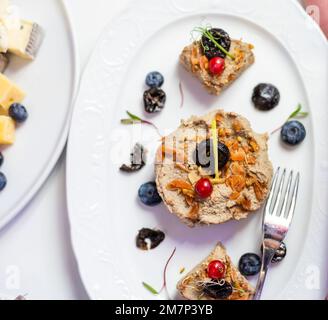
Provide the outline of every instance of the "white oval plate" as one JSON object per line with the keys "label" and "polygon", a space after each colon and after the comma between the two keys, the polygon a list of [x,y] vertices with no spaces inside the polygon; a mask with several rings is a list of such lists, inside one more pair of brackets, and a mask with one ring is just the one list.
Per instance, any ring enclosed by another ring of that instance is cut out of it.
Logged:
{"label": "white oval plate", "polygon": [[[154,297],[142,287],[141,282],[145,281],[157,289],[161,287],[163,266],[175,246],[178,250],[168,269],[168,290],[170,298],[179,298],[174,286],[181,277],[179,270],[183,267],[189,270],[211,251],[217,241],[223,241],[235,263],[244,252],[258,252],[261,234],[261,214],[254,214],[247,220],[215,226],[190,229],[168,213],[163,204],[155,208],[147,208],[139,204],[136,191],[142,183],[154,179],[151,154],[145,168],[135,175],[122,175],[117,168],[128,156],[131,147],[139,140],[153,152],[159,143],[155,131],[148,127],[123,127],[119,122],[127,109],[136,114],[144,116],[141,103],[146,72],[159,69],[166,77],[164,88],[168,96],[166,108],[161,114],[151,117],[162,131],[168,133],[178,125],[180,120],[194,114],[202,114],[219,107],[235,111],[248,117],[257,132],[270,131],[282,123],[300,101],[312,116],[304,120],[308,134],[304,144],[292,149],[284,147],[277,133],[270,141],[270,155],[275,166],[284,166],[300,171],[302,180],[295,219],[287,240],[288,255],[284,262],[270,270],[263,298],[324,298],[325,288],[327,243],[324,232],[328,226],[327,205],[325,199],[327,171],[327,137],[325,124],[327,120],[325,84],[327,79],[327,46],[323,36],[295,1],[257,0],[248,1],[232,0],[211,1],[169,0],[158,2],[143,0],[133,5],[105,29],[85,72],[76,106],[69,140],[67,181],[68,201],[73,243],[83,281],[91,297],[95,299],[149,299]],[[219,98],[208,95],[197,82],[178,65],[178,54],[190,40],[190,31],[201,23],[219,26],[228,31],[233,38],[241,38],[255,45],[256,63]],[[282,98],[279,107],[268,113],[256,111],[250,101],[252,88],[260,82],[272,82],[280,88]],[[157,249],[150,252],[142,252],[135,248],[135,234],[141,227],[157,227],[166,232],[166,239]],[[185,98],[184,107],[180,109],[179,81],[183,84]],[[160,298],[168,297],[164,293]]]}
{"label": "white oval plate", "polygon": [[27,62],[13,56],[5,74],[20,86],[28,94],[24,102],[29,112],[29,120],[17,129],[17,142],[12,146],[3,150],[5,161],[1,170],[7,177],[8,183],[6,188],[0,195],[0,228],[4,227],[28,202],[36,193],[48,176],[58,159],[62,151],[66,141],[71,115],[71,107],[78,78],[78,71],[75,44],[71,27],[64,3],[56,0],[31,0],[27,1],[21,0],[13,0],[13,5],[18,5],[22,17],[39,23],[44,31],[44,39],[36,59],[32,62]]}

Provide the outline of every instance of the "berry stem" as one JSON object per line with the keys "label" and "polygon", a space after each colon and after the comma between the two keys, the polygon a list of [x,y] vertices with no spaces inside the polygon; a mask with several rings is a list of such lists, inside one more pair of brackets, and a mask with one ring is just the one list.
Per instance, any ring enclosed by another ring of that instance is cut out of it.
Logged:
{"label": "berry stem", "polygon": [[282,129],[283,126],[289,121],[293,119],[302,117],[303,118],[307,117],[310,114],[307,112],[302,112],[302,105],[299,103],[295,111],[292,112],[287,119],[283,124],[283,125],[272,131],[270,134],[271,135],[275,134],[277,132]]}
{"label": "berry stem", "polygon": [[172,253],[166,263],[165,266],[163,274],[163,285],[159,293],[160,293],[166,288],[167,284],[167,279],[166,275],[167,273],[167,269],[169,264],[176,252],[176,248],[175,247]]}
{"label": "berry stem", "polygon": [[143,119],[135,115],[128,111],[126,111],[126,112],[129,117],[128,119],[121,119],[121,124],[127,125],[142,124],[146,124],[152,126],[157,132],[160,137],[162,137],[162,136],[157,126],[153,123],[149,121]]}
{"label": "berry stem", "polygon": [[183,88],[181,80],[179,83],[179,88],[181,99],[180,108],[183,108],[184,102],[184,93]]}
{"label": "berry stem", "polygon": [[277,128],[270,133],[270,135],[273,135],[277,132],[282,129],[282,126],[281,126]]}

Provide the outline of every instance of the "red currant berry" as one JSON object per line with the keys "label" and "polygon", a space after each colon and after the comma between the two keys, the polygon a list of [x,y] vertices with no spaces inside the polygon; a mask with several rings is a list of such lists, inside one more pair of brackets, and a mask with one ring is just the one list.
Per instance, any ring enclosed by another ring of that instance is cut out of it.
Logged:
{"label": "red currant berry", "polygon": [[222,74],[225,68],[225,61],[223,58],[219,57],[215,57],[211,59],[209,63],[209,69],[211,73],[218,76]]}
{"label": "red currant berry", "polygon": [[195,186],[195,190],[198,196],[203,199],[210,197],[213,191],[213,187],[210,180],[206,178],[202,178],[197,182]]}
{"label": "red currant berry", "polygon": [[207,271],[208,275],[209,278],[217,280],[221,279],[225,276],[225,272],[226,270],[225,266],[222,262],[218,260],[215,260],[209,263]]}

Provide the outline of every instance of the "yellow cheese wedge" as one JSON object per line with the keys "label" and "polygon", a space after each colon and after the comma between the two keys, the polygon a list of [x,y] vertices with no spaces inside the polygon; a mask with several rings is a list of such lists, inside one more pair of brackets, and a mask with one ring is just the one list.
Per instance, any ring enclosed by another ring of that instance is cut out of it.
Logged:
{"label": "yellow cheese wedge", "polygon": [[13,144],[15,141],[15,123],[13,119],[8,116],[0,116],[0,145],[6,145]]}
{"label": "yellow cheese wedge", "polygon": [[22,102],[26,95],[25,94],[20,88],[11,81],[4,75],[0,73],[0,114],[7,114],[9,108],[14,102],[18,103]]}

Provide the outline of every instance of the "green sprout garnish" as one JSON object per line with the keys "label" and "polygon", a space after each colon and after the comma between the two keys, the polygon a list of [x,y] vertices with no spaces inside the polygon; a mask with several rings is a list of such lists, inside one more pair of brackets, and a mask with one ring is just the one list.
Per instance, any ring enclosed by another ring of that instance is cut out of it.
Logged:
{"label": "green sprout garnish", "polygon": [[[215,44],[218,48],[220,50],[230,58],[235,61],[235,57],[219,44],[217,40],[212,34],[210,31],[211,28],[209,26],[207,27],[196,27],[192,32],[193,35],[193,32],[197,32],[204,36]],[[202,40],[200,40],[202,46],[204,50],[204,51],[208,51],[209,49],[208,47],[204,45]]]}
{"label": "green sprout garnish", "polygon": [[157,132],[161,137],[161,134],[158,128],[154,123],[147,120],[141,118],[135,115],[128,111],[126,111],[128,118],[125,118],[120,120],[121,124],[128,125],[140,124],[144,124],[152,126]]}
{"label": "green sprout garnish", "polygon": [[273,131],[271,132],[271,136],[272,135],[281,129],[285,123],[286,124],[289,121],[293,119],[305,118],[306,117],[310,114],[307,112],[302,111],[302,105],[300,104],[298,104],[297,108],[292,112],[283,124],[283,125],[279,127]]}
{"label": "green sprout garnish", "polygon": [[167,275],[166,275],[168,267],[170,262],[174,256],[176,252],[176,248],[174,248],[174,249],[167,261],[164,268],[163,275],[163,285],[160,291],[158,291],[148,284],[146,282],[142,282],[143,287],[149,291],[151,293],[155,295],[157,295],[161,294],[164,289],[168,290],[167,289]]}
{"label": "green sprout garnish", "polygon": [[293,112],[291,113],[286,122],[287,122],[292,119],[302,117],[306,117],[310,114],[307,112],[302,112],[302,105],[300,104],[298,104],[297,109]]}
{"label": "green sprout garnish", "polygon": [[144,282],[142,282],[143,287],[148,290],[148,291],[154,295],[158,295],[159,294],[158,291],[148,284]]}

